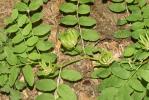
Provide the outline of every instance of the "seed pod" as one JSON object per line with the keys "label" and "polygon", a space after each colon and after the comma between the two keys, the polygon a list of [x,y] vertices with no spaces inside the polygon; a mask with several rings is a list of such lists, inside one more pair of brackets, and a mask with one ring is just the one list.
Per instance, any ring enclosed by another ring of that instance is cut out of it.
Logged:
{"label": "seed pod", "polygon": [[99,62],[101,66],[109,66],[114,60],[112,53],[107,51],[107,52],[100,53],[102,54],[99,56]]}
{"label": "seed pod", "polygon": [[69,50],[73,49],[77,43],[79,35],[78,31],[74,29],[69,29],[67,30],[63,33],[61,34],[59,38],[63,46],[64,47]]}

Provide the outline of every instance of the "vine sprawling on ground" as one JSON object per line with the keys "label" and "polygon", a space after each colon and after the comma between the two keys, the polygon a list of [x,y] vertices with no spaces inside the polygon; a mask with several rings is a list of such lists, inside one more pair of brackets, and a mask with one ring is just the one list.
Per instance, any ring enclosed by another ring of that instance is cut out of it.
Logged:
{"label": "vine sprawling on ground", "polygon": [[132,27],[128,29],[119,30],[114,33],[114,37],[120,39],[127,38],[131,38],[134,43],[127,46],[123,53],[123,57],[119,60],[115,60],[112,53],[102,48],[96,46],[96,44],[100,39],[100,34],[93,29],[96,23],[95,19],[90,17],[90,7],[94,2],[94,0],[68,0],[60,6],[60,11],[62,12],[63,16],[60,21],[60,25],[67,27],[65,31],[60,33],[58,37],[62,45],[61,51],[65,54],[72,56],[80,55],[81,57],[79,59],[64,63],[60,64],[57,63],[58,56],[53,53],[54,44],[49,39],[50,31],[53,25],[49,25],[42,22],[42,16],[43,18],[42,9],[43,3],[45,3],[49,0],[22,0],[16,4],[12,12],[11,16],[5,19],[6,27],[1,31],[0,36],[0,92],[5,93],[9,95],[11,100],[18,100],[22,99],[21,92],[27,88],[31,89],[35,89],[41,93],[34,98],[37,100],[77,100],[77,96],[70,86],[60,81],[63,80],[71,82],[75,82],[81,80],[83,77],[80,72],[64,67],[84,59],[89,59],[95,63],[94,70],[91,75],[92,78],[97,78],[103,79],[98,89],[100,93],[99,100],[148,100],[149,98],[148,92],[149,88],[149,29],[149,6],[146,2],[146,0],[111,0],[111,3],[109,5],[109,9],[114,12],[119,13],[127,12],[128,16],[123,19],[119,19],[117,23],[120,26],[128,24]]}
{"label": "vine sprawling on ground", "polygon": [[147,0],[112,0],[112,1],[109,5],[109,9],[114,12],[119,13],[127,12],[128,16],[123,19],[119,19],[117,23],[117,25],[123,25],[128,24],[130,25],[129,29],[125,29],[119,30],[118,31],[114,33],[114,37],[120,39],[127,38],[131,38],[134,43],[127,46],[124,51],[122,59],[114,62],[107,67],[101,66],[95,70],[91,75],[95,78],[99,78],[103,79],[103,80],[99,87],[99,92],[100,90],[101,94],[99,97],[99,100],[149,100],[148,90],[149,88],[149,36],[149,28],[148,30],[149,24],[149,6],[146,1]]}

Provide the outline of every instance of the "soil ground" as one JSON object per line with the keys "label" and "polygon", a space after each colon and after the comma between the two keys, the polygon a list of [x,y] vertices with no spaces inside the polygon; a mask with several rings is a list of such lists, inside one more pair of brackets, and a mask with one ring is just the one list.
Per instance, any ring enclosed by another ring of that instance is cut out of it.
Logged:
{"label": "soil ground", "polygon": [[[120,57],[124,47],[130,43],[130,41],[129,39],[125,40],[117,40],[113,39],[112,35],[119,27],[116,26],[117,19],[122,18],[125,16],[127,16],[127,14],[115,14],[109,11],[108,7],[109,2],[105,3],[104,3],[100,0],[95,0],[95,3],[92,5],[91,10],[92,8],[91,16],[95,18],[97,22],[97,24],[95,27],[95,28],[101,35],[101,41],[99,41],[97,45],[101,47],[108,48],[106,49],[110,50],[114,53],[115,57],[119,58]],[[76,92],[78,94],[79,100],[95,100],[96,98],[99,94],[97,88],[100,83],[100,80],[92,79],[90,77],[90,73],[93,69],[93,63],[87,60],[85,60],[68,67],[79,71],[84,75],[84,79],[74,84],[70,84],[72,87]],[[60,43],[57,39],[56,37],[58,33],[59,32],[64,30],[64,28],[60,26],[59,25],[59,21],[62,15],[59,12],[59,6],[65,1],[63,0],[49,0],[49,1],[43,8],[44,18],[44,22],[54,25],[53,26],[51,33],[51,35],[49,38],[51,39],[55,42],[56,46],[56,47],[54,51],[59,57],[59,62],[67,61],[73,59],[74,59],[78,57],[73,58],[62,54],[59,49],[60,47]],[[5,17],[11,14],[11,11],[14,5],[14,0],[0,0],[0,27],[2,27],[4,26],[3,21]],[[37,93],[35,90],[31,90],[27,89],[23,91],[24,99],[25,100],[33,100],[34,95],[38,94]],[[8,100],[8,97],[4,95],[0,95],[0,100]]]}

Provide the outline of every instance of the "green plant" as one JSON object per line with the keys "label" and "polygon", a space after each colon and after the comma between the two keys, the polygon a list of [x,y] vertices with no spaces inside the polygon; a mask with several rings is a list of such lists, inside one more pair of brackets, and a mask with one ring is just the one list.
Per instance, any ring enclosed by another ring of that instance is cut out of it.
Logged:
{"label": "green plant", "polygon": [[131,37],[134,43],[127,46],[124,51],[122,59],[116,60],[111,52],[106,50],[102,48],[96,47],[95,42],[99,41],[101,35],[93,29],[96,23],[95,19],[89,17],[90,11],[90,6],[95,0],[70,0],[65,3],[61,4],[60,11],[64,14],[60,21],[60,24],[66,26],[66,30],[60,33],[59,38],[62,45],[61,51],[70,56],[80,55],[80,58],[62,63],[57,63],[58,56],[53,53],[54,44],[48,38],[52,25],[46,24],[42,22],[42,5],[49,0],[22,0],[16,4],[12,12],[11,16],[5,19],[6,28],[0,31],[0,92],[3,92],[9,94],[11,100],[18,100],[22,99],[21,94],[22,90],[26,88],[32,89],[35,88],[36,90],[41,92],[41,94],[36,96],[34,100],[77,100],[77,96],[70,86],[65,83],[60,82],[62,80],[70,82],[75,82],[81,80],[83,77],[81,73],[77,71],[68,68],[64,68],[69,65],[85,59],[95,62],[95,66],[94,70],[91,74],[92,78],[97,78],[103,79],[98,89],[101,93],[98,100],[148,100],[149,98],[148,94],[149,84],[149,43],[148,25],[149,21],[149,7],[145,0],[113,0],[109,5],[109,9],[114,12],[118,13],[127,12],[128,16],[123,19],[118,20],[117,25],[121,26],[127,24],[131,25],[130,29],[119,30],[115,32],[114,37],[120,39]]}
{"label": "green plant", "polygon": [[148,15],[149,9],[148,5],[145,0],[112,0],[112,1],[109,5],[109,9],[114,12],[119,13],[126,12],[128,16],[127,16],[123,19],[119,19],[117,23],[117,25],[123,25],[128,24],[131,26],[130,29],[125,29],[116,31],[113,37],[121,39],[131,37],[134,42],[133,44],[128,45],[125,49],[123,53],[123,58],[117,61],[115,61],[110,65],[108,67],[100,66],[100,68],[95,68],[92,74],[93,79],[94,78],[101,78],[102,80],[98,90],[100,91],[101,95],[99,96],[99,100],[147,100],[149,99],[148,90],[148,85],[149,79],[148,81],[149,73],[148,75],[149,71],[148,69],[149,65],[148,38],[148,20],[149,16]]}
{"label": "green plant", "polygon": [[[96,30],[91,29],[96,23],[95,19],[89,17],[90,11],[90,6],[88,6],[94,2],[93,0],[69,0],[71,1],[62,4],[60,8],[60,11],[62,11],[64,16],[62,17],[60,22],[62,25],[66,25],[68,27],[73,26],[77,29],[76,30],[73,34],[76,34],[78,39],[79,36],[79,40],[77,42],[77,39],[72,37],[68,31],[72,29],[65,30],[67,31],[65,32],[63,32],[68,34],[67,36],[61,35],[60,36],[60,40],[62,43],[63,47],[70,50],[64,50],[66,54],[73,55],[81,54],[84,53],[86,55],[88,52],[89,47],[87,46],[86,46],[85,42],[90,42],[90,44],[87,45],[89,45],[93,42],[99,40],[100,38],[100,34],[95,31]],[[71,41],[75,41],[76,42],[71,44],[73,45],[68,44],[69,42],[70,44],[69,40],[66,39],[66,37],[70,39]],[[80,46],[80,42],[81,44],[83,46]],[[94,52],[93,50],[89,52]],[[62,42],[65,41],[67,42]],[[67,48],[66,46],[67,45]]]}
{"label": "green plant", "polygon": [[[43,2],[47,2],[47,0],[22,0],[16,4],[12,12],[11,16],[5,19],[5,23],[6,25],[5,29],[1,31],[0,36],[1,34],[0,41],[0,76],[0,91],[9,94],[11,100],[18,100],[22,98],[21,95],[21,91],[26,88],[36,88],[36,90],[42,92],[42,94],[35,97],[36,100],[40,100],[44,99],[49,100],[54,100],[60,98],[64,100],[69,100],[65,97],[69,97],[72,100],[76,100],[76,95],[68,85],[57,85],[59,81],[58,81],[60,76],[66,80],[71,81],[76,81],[81,79],[82,77],[80,73],[76,71],[70,70],[61,70],[61,67],[66,65],[64,64],[57,64],[57,55],[52,52],[54,47],[54,45],[51,40],[48,40],[48,36],[50,35],[50,31],[52,26],[44,23],[42,21],[43,14],[42,13],[42,8]],[[71,95],[64,94],[60,91],[68,91]],[[20,80],[20,76],[24,78],[24,80]],[[55,81],[55,77],[58,77],[57,82]],[[75,76],[71,77],[68,75],[71,74]],[[62,75],[59,73],[62,72]],[[33,70],[36,69],[36,71]]]}

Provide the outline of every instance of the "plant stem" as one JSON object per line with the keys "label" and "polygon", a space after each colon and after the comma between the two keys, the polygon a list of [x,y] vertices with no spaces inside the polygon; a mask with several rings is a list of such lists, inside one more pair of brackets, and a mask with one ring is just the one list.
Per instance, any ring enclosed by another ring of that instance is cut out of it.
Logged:
{"label": "plant stem", "polygon": [[61,82],[61,78],[60,73],[61,75],[62,68],[60,68],[57,80],[57,86],[55,87],[57,87],[54,93],[55,100],[58,99],[59,95],[58,97],[57,91],[58,87],[59,86]]}
{"label": "plant stem", "polygon": [[142,64],[137,67],[135,72],[129,76],[128,80],[124,83],[124,85],[128,83],[131,79],[137,72],[140,68],[141,68]]}
{"label": "plant stem", "polygon": [[78,26],[79,32],[81,39],[82,46],[83,50],[83,53],[86,55],[84,42],[83,39],[82,34],[81,25],[79,23],[79,15],[78,11],[79,7],[79,0],[77,2],[77,17],[76,15],[78,22]]}
{"label": "plant stem", "polygon": [[17,67],[28,65],[35,64],[39,64],[39,62],[30,62],[32,63],[28,63],[16,65],[13,65]]}
{"label": "plant stem", "polygon": [[72,64],[80,61],[86,59],[95,60],[95,61],[99,60],[92,57],[86,56],[85,56],[83,57],[82,57],[78,59],[73,60],[69,62],[63,63],[61,67],[59,68],[63,67],[62,68]]}

